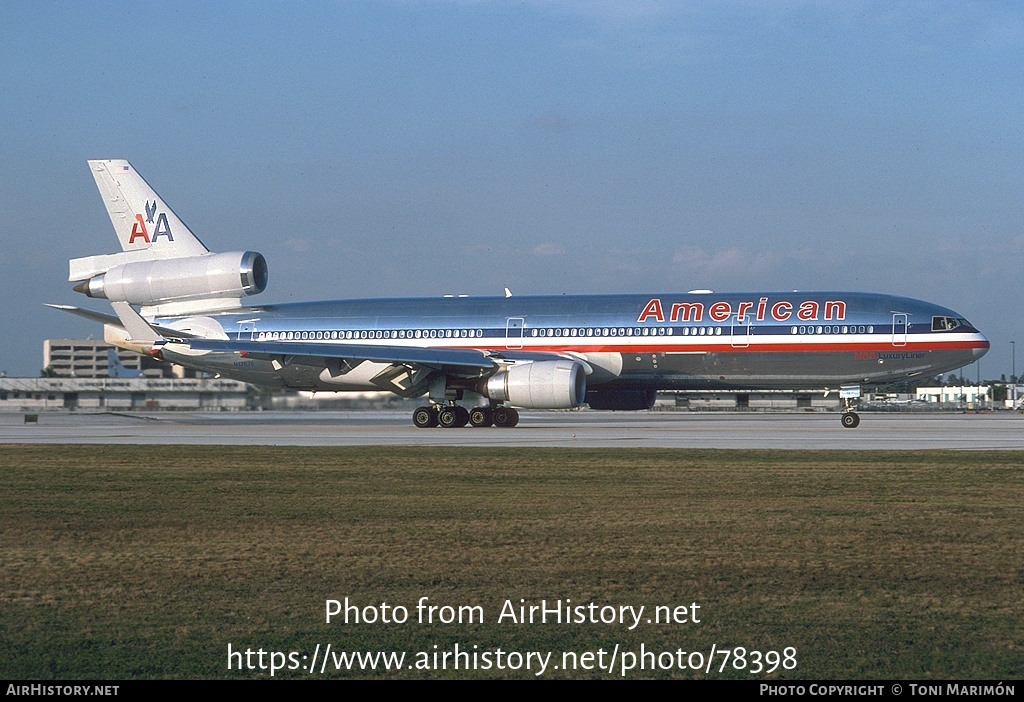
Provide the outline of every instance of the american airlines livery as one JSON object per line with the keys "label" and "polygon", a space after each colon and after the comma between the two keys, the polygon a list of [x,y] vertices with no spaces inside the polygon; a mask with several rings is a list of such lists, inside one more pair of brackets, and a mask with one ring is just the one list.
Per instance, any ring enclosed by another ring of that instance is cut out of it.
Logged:
{"label": "american airlines livery", "polygon": [[476,297],[364,299],[245,306],[241,298],[264,291],[269,273],[264,256],[255,252],[211,253],[126,160],[88,161],[121,245],[122,252],[70,260],[70,278],[79,293],[109,300],[117,316],[63,305],[53,306],[103,323],[107,343],[202,371],[270,387],[320,391],[388,391],[410,398],[426,395],[430,400],[412,414],[417,427],[514,427],[519,419],[517,408],[621,410],[650,409],[658,390],[729,389],[818,389],[839,391],[843,404],[842,425],[853,428],[860,423],[855,411],[861,384],[881,384],[941,373],[975,361],[987,352],[990,342],[962,315],[944,307],[909,298],[858,292],[769,292],[717,293],[705,290],[677,293],[535,296]]}

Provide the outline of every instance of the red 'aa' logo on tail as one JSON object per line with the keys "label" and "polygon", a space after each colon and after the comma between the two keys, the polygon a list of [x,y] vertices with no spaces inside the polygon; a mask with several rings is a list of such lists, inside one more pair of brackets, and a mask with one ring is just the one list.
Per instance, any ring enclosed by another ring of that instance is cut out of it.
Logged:
{"label": "red 'aa' logo on tail", "polygon": [[[174,241],[165,212],[160,212],[157,217],[152,238],[151,238],[142,214],[136,214],[128,244],[133,244],[136,239],[140,238],[146,243],[155,243],[161,236],[166,237],[168,241],[173,242]],[[153,223],[153,214],[156,209],[157,203],[146,201],[146,208],[149,222]]]}

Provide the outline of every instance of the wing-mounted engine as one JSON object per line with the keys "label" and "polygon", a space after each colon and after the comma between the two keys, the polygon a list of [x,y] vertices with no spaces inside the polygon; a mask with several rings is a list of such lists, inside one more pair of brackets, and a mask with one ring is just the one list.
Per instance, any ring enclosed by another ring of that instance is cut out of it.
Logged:
{"label": "wing-mounted engine", "polygon": [[[117,261],[116,257],[123,254],[72,261],[71,281],[80,281],[74,289],[91,297],[143,306],[143,315],[186,313],[239,307],[242,296],[258,294],[267,287],[268,267],[262,253],[246,251],[163,259]],[[114,259],[109,267],[97,268],[82,264],[104,258]]]}
{"label": "wing-mounted engine", "polygon": [[568,409],[578,407],[583,404],[586,393],[586,375],[584,367],[581,363],[569,360],[554,360],[516,363],[488,378],[482,389],[485,396],[497,402],[506,402],[515,407],[531,409]]}

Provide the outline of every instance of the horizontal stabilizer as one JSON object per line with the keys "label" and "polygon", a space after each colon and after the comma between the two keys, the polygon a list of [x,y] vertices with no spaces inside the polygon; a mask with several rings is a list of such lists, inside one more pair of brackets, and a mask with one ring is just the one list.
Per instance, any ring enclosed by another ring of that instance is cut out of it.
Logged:
{"label": "horizontal stabilizer", "polygon": [[[90,320],[117,327],[125,328],[123,323],[117,316],[71,306],[43,303],[48,307],[73,314]],[[154,330],[164,337],[173,338],[191,338],[196,335],[193,334],[157,325],[150,325]]]}

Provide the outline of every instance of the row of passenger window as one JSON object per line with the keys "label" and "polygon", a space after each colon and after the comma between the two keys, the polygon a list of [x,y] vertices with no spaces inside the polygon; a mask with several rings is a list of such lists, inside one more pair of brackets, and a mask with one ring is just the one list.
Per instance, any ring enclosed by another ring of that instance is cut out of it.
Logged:
{"label": "row of passenger window", "polygon": [[[414,330],[384,330],[273,332],[267,331],[258,333],[259,341],[302,340],[431,339],[436,338],[483,338],[483,329],[418,329]],[[535,337],[592,337],[669,336],[675,335],[690,336],[721,336],[723,327],[701,327],[674,329],[670,327],[616,328],[531,328],[528,336]],[[829,325],[823,326],[803,325],[791,327],[791,334],[830,334],[873,333],[873,325]]]}
{"label": "row of passenger window", "polygon": [[804,326],[791,326],[791,334],[856,334],[873,333],[873,325],[845,325],[841,326],[835,325],[816,326],[810,325]]}
{"label": "row of passenger window", "polygon": [[387,330],[325,331],[277,332],[258,332],[258,340],[263,341],[292,340],[356,340],[379,339],[411,339],[434,338],[481,338],[484,332],[480,329],[446,329],[444,330]]}
{"label": "row of passenger window", "polygon": [[[591,337],[642,336],[673,336],[673,329],[664,327],[651,328],[647,327],[639,328],[534,328],[529,330],[531,337]],[[712,334],[712,328],[708,327],[706,332],[702,327],[700,333]],[[688,328],[679,332],[685,334],[689,332]],[[697,334],[696,329],[692,333]]]}
{"label": "row of passenger window", "polygon": [[[350,340],[395,339],[460,338],[483,338],[483,329],[459,329],[423,330],[368,330],[346,331],[259,332],[257,338],[261,341],[294,340]],[[661,327],[655,328],[534,328],[529,330],[529,337],[606,337],[629,336],[672,336],[674,332],[672,328]],[[675,332],[684,335],[722,335],[722,329],[713,327],[700,327],[698,328],[684,328]]]}

